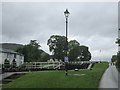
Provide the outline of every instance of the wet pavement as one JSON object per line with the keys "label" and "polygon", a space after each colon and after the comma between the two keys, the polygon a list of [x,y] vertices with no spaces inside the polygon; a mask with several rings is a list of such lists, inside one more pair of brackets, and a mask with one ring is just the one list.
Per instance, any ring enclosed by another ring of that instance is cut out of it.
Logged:
{"label": "wet pavement", "polygon": [[[111,64],[108,69],[107,69],[103,75],[101,80],[100,83],[99,88],[113,88],[116,90],[117,89],[118,89],[118,72],[115,66],[111,66]],[[101,90],[102,89],[100,89],[100,90]],[[116,89],[115,89],[115,88],[116,88]]]}
{"label": "wet pavement", "polygon": [[118,86],[119,90],[120,90],[120,73],[119,71],[118,78]]}
{"label": "wet pavement", "polygon": [[0,74],[0,86],[2,86],[2,81],[3,79],[8,77],[14,74],[15,73],[3,73],[5,74]]}
{"label": "wet pavement", "polygon": [[10,72],[6,73],[0,74],[0,86],[2,86],[3,82],[2,84],[2,80],[4,80],[4,79],[9,77],[15,74],[22,74],[23,73],[24,75],[24,72]]}

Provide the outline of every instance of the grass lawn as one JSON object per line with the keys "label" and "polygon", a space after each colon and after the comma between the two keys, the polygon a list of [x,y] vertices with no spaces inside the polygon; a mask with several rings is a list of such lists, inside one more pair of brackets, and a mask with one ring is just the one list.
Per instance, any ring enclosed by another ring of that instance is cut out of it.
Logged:
{"label": "grass lawn", "polygon": [[89,70],[75,71],[69,71],[69,74],[86,74],[83,76],[77,76],[73,75],[65,76],[64,71],[52,71],[36,72],[31,72],[26,75],[22,77],[17,79],[14,81],[3,86],[3,88],[98,88],[100,79],[101,79],[102,75],[107,68],[108,67],[108,63],[104,62],[104,63],[95,64],[95,67],[94,65],[93,70]]}

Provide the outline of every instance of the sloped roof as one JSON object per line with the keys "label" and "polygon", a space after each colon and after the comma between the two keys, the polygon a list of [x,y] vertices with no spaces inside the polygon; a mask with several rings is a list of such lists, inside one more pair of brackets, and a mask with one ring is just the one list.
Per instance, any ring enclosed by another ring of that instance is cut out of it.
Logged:
{"label": "sloped roof", "polygon": [[15,50],[7,49],[0,48],[0,52],[5,53],[17,54],[21,55],[23,55],[19,53],[14,51]]}
{"label": "sloped roof", "polygon": [[7,53],[11,53],[16,54],[18,53],[10,49],[6,49],[0,48],[0,52]]}

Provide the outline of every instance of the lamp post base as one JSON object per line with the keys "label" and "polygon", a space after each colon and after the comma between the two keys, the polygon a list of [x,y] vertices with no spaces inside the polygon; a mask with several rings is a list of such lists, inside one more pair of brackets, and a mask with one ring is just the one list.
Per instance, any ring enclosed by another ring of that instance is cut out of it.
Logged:
{"label": "lamp post base", "polygon": [[68,70],[65,70],[65,75],[68,76]]}
{"label": "lamp post base", "polygon": [[65,64],[65,75],[68,76],[68,72],[67,61]]}

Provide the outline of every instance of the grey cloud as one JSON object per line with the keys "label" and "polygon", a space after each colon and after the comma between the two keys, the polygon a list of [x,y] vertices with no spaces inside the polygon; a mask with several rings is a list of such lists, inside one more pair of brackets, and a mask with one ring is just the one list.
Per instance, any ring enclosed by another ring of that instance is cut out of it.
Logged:
{"label": "grey cloud", "polygon": [[[117,4],[115,7],[113,3],[112,7],[110,4],[106,4],[101,6],[101,3],[97,4],[98,5],[94,4],[88,4],[85,9],[84,12],[82,10],[79,14],[78,12],[79,17],[76,15],[77,16],[71,19],[72,30],[76,31],[76,35],[78,33],[79,35],[83,35],[82,36],[87,34],[87,36],[90,36],[96,34],[100,34],[102,36],[107,36],[111,37],[112,35],[112,37],[116,36],[117,30],[116,31],[117,25]],[[115,9],[116,7],[116,11]],[[84,13],[81,13],[82,12]]]}
{"label": "grey cloud", "polygon": [[[69,40],[74,39],[78,40],[80,43],[90,47],[91,52],[94,53],[95,50],[99,51],[101,49],[106,50],[106,53],[112,48],[116,50],[117,47],[114,42],[117,37],[117,3],[27,3],[23,2],[25,3],[3,3],[2,8],[2,16],[3,14],[2,21],[2,26],[3,26],[2,30],[3,42],[13,42],[25,44],[29,42],[29,40],[33,39],[37,39],[43,47],[42,48],[46,51],[48,52],[47,41],[50,36],[55,34],[60,35],[65,35],[65,17],[63,11],[67,8],[70,10],[68,34]],[[113,54],[118,51],[113,51],[109,56],[109,57]],[[107,54],[106,57],[104,54],[105,58],[108,58]],[[98,58],[98,55],[94,57]]]}

